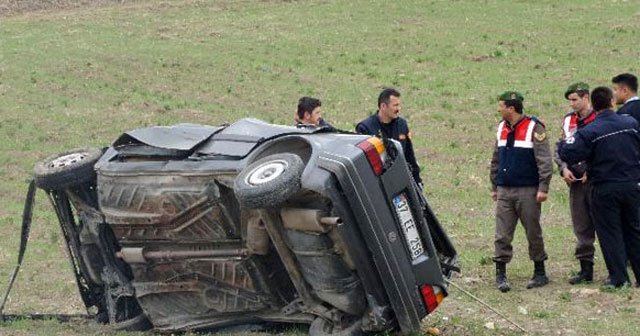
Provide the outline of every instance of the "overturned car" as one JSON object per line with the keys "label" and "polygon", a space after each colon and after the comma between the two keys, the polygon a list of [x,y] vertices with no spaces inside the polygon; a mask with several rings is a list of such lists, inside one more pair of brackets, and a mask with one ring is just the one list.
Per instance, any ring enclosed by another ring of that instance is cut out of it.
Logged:
{"label": "overturned car", "polygon": [[36,185],[48,193],[59,219],[84,305],[98,320],[120,329],[171,331],[208,329],[265,322],[310,324],[310,335],[348,335],[398,329],[403,332],[419,331],[421,319],[434,310],[448,294],[446,280],[457,267],[457,253],[412,178],[398,142],[321,128],[298,128],[268,124],[254,119],[243,119],[233,124],[217,127],[188,124],[138,129],[123,134],[108,148],[74,150],[47,158],[35,166]]}

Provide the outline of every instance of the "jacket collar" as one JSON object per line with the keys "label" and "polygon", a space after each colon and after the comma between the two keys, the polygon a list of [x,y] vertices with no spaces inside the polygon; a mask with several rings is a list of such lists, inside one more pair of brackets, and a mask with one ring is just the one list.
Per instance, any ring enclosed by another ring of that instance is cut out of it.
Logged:
{"label": "jacket collar", "polygon": [[607,109],[597,112],[596,113],[596,119],[609,116],[616,113],[611,109]]}
{"label": "jacket collar", "polygon": [[527,119],[528,116],[523,113],[522,115],[521,113],[520,119],[518,119],[512,126],[508,120],[504,119],[506,127],[507,126],[513,129],[517,127],[520,123],[526,119]]}

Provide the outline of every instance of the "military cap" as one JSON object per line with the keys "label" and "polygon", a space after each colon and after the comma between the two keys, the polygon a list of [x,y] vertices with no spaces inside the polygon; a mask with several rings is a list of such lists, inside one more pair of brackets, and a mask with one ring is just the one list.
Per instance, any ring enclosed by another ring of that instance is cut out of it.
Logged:
{"label": "military cap", "polygon": [[498,100],[501,101],[513,100],[517,100],[521,102],[525,99],[524,98],[519,92],[513,91],[505,91],[505,92],[498,96]]}
{"label": "military cap", "polygon": [[576,82],[578,83],[571,84],[567,89],[564,95],[566,100],[571,93],[582,92],[589,92],[589,86],[587,83],[581,82]]}

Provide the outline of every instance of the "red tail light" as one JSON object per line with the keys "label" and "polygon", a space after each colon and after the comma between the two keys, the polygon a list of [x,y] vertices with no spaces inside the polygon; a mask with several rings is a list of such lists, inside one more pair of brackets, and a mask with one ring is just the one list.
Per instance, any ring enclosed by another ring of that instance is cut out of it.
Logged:
{"label": "red tail light", "polygon": [[444,294],[440,287],[436,286],[427,285],[423,285],[419,288],[428,313],[433,312],[437,307],[444,299]]}
{"label": "red tail light", "polygon": [[386,157],[386,151],[383,144],[382,140],[376,137],[371,137],[366,140],[358,144],[357,147],[363,150],[373,170],[376,175],[380,175],[383,171],[383,164]]}

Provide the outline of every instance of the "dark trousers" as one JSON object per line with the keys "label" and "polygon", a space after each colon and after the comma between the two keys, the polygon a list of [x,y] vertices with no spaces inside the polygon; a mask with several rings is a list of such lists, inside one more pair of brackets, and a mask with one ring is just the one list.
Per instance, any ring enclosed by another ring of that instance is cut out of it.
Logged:
{"label": "dark trousers", "polygon": [[495,249],[494,261],[507,263],[511,261],[513,254],[512,242],[518,220],[520,220],[525,230],[528,243],[528,250],[530,259],[534,261],[543,261],[547,259],[547,255],[545,251],[542,229],[540,225],[541,204],[536,201],[537,186],[531,187],[501,187],[499,186],[497,190],[496,213],[496,228],[494,245]]}
{"label": "dark trousers", "polygon": [[591,213],[611,282],[615,285],[620,285],[629,280],[627,269],[627,258],[630,262],[636,279],[640,283],[640,187],[634,184],[623,188],[619,186],[614,189],[602,186],[594,186],[592,192],[592,204]]}
{"label": "dark trousers", "polygon": [[590,194],[591,190],[590,183],[583,183],[578,181],[570,185],[570,207],[571,217],[574,234],[577,239],[575,250],[575,257],[580,260],[593,262],[595,249],[594,245],[595,239],[595,229],[591,219],[590,213],[591,203]]}

